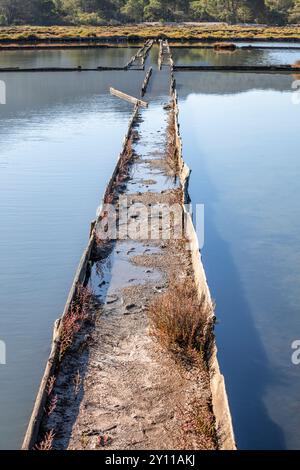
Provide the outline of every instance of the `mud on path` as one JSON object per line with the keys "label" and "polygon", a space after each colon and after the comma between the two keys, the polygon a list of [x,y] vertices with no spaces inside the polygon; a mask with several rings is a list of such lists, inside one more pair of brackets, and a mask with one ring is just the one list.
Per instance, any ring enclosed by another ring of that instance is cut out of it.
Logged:
{"label": "mud on path", "polygon": [[[54,411],[44,417],[42,427],[43,433],[54,431],[53,449],[118,449],[216,449],[216,435],[201,435],[189,427],[189,413],[195,403],[202,407],[208,420],[213,421],[209,375],[205,368],[199,368],[193,361],[185,363],[162,347],[150,331],[147,310],[150,302],[167,289],[169,276],[175,276],[179,280],[192,276],[192,266],[189,251],[185,249],[185,244],[174,240],[153,239],[149,236],[142,240],[118,239],[108,248],[99,262],[93,265],[89,282],[97,299],[91,308],[95,321],[81,332],[59,371],[53,391],[56,401]],[[119,196],[116,206],[120,211],[120,204],[129,208],[164,203],[172,204],[183,199],[182,188],[166,163],[167,129],[169,111],[163,107],[169,97],[165,96],[151,100],[149,108],[140,112],[133,146],[134,160],[130,170],[130,177]],[[150,221],[160,234],[160,217],[155,218],[137,210],[130,218],[144,228]],[[170,223],[169,232],[176,230]],[[166,74],[166,91],[169,84]]]}

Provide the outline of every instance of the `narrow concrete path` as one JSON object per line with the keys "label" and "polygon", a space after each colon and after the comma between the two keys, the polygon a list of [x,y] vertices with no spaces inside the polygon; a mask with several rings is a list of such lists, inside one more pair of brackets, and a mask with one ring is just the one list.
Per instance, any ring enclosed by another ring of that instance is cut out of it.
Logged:
{"label": "narrow concrete path", "polygon": [[[147,308],[154,298],[167,288],[168,277],[175,275],[180,279],[191,273],[191,259],[188,251],[178,249],[178,240],[154,240],[147,236],[142,240],[117,239],[105,259],[93,266],[90,284],[101,303],[95,309],[96,322],[85,340],[89,348],[70,359],[58,379],[55,392],[58,399],[57,409],[47,420],[47,430],[55,429],[54,449],[179,449],[215,448],[211,441],[202,442],[202,437],[186,430],[185,410],[196,400],[208,408],[211,400],[208,373],[194,367],[184,367],[150,335]],[[178,200],[180,193],[179,183],[172,175],[166,161],[167,131],[169,111],[163,106],[169,101],[169,67],[163,67],[162,71],[154,70],[145,99],[149,101],[149,108],[140,111],[133,147],[135,158],[131,168],[130,177],[119,197],[119,212],[121,203],[131,209],[139,206],[148,207],[154,204],[164,203],[171,204]],[[149,221],[148,214],[138,210],[130,216],[134,223],[140,222],[142,229]],[[165,93],[157,97],[156,90],[163,80]],[[151,222],[155,225],[161,222],[152,218]],[[74,372],[72,381],[68,368]]]}

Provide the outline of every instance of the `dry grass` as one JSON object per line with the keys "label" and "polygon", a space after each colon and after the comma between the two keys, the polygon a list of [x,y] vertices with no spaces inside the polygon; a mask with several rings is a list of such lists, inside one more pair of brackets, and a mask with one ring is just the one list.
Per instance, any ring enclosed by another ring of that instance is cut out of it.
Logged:
{"label": "dry grass", "polygon": [[[128,179],[129,175],[131,162],[134,156],[133,143],[139,139],[139,135],[136,130],[132,130],[131,134],[119,158],[117,172],[113,181],[109,185],[106,190],[104,197],[104,204],[108,205],[112,205],[116,202],[118,193],[120,189]],[[93,254],[93,258],[97,259],[98,257],[97,253],[100,249],[102,253],[107,247],[109,240],[105,239],[103,240],[99,235],[95,229],[94,237],[95,241],[95,245]],[[105,226],[108,215],[108,209],[101,213],[99,220],[103,223],[103,228],[108,228],[108,225]]]}
{"label": "dry grass", "polygon": [[193,402],[189,404],[188,410],[180,412],[183,423],[182,432],[183,448],[188,449],[189,435],[196,436],[197,446],[197,450],[216,450],[218,447],[218,442],[214,416],[211,407],[211,403],[201,403],[195,399]]}
{"label": "dry grass", "polygon": [[46,411],[48,416],[48,417],[56,410],[58,402],[58,397],[59,396],[55,395],[49,400],[49,403]]}
{"label": "dry grass", "polygon": [[130,169],[130,164],[134,155],[133,148],[133,143],[135,138],[135,134],[133,131],[120,157],[118,164],[118,170],[115,179],[111,185],[107,189],[104,198],[104,204],[113,204],[115,199],[116,194],[119,185],[123,184],[128,178]]}
{"label": "dry grass", "polygon": [[0,36],[0,41],[23,42],[35,42],[42,41],[61,42],[65,40],[66,42],[84,40],[89,41],[102,40],[116,40],[120,38],[130,41],[140,41],[146,39],[152,39],[163,38],[177,40],[200,40],[204,41],[208,40],[212,41],[233,40],[237,39],[244,40],[276,40],[284,39],[291,40],[300,39],[300,26],[285,26],[281,27],[265,26],[243,26],[220,24],[216,24],[202,23],[204,24],[180,25],[163,25],[159,24],[149,25],[96,26],[17,26],[1,27]]}
{"label": "dry grass", "polygon": [[73,380],[74,388],[74,393],[76,397],[77,397],[80,391],[80,388],[82,383],[82,379],[80,373],[80,371],[78,370]]}
{"label": "dry grass", "polygon": [[[152,334],[169,350],[173,353],[179,366],[196,375],[201,374],[201,381],[209,380],[206,358],[206,354],[213,337],[212,322],[213,307],[207,301],[204,296],[199,299],[194,280],[190,278],[180,281],[173,277],[166,292],[160,296],[150,305],[149,316]],[[215,418],[209,400],[193,398],[188,397],[187,403],[182,406],[178,405],[180,420],[179,434],[182,449],[189,449],[192,441],[198,450],[215,450],[218,446],[217,432],[215,426]]]}
{"label": "dry grass", "polygon": [[118,174],[117,172],[116,181],[116,185],[122,183],[128,178],[130,165],[133,155],[133,135],[131,135],[123,152],[119,161]]}
{"label": "dry grass", "polygon": [[52,431],[47,432],[41,442],[35,446],[35,450],[44,451],[51,451],[52,449],[53,442],[55,435],[54,430],[50,430]]}
{"label": "dry grass", "polygon": [[60,337],[59,360],[61,361],[73,343],[76,335],[80,330],[84,322],[89,318],[91,306],[92,306],[93,296],[92,291],[88,287],[78,286],[77,293],[75,298],[71,304],[68,312],[62,321],[62,328]]}
{"label": "dry grass", "polygon": [[213,310],[203,295],[200,300],[194,283],[191,277],[182,281],[178,281],[173,277],[166,292],[153,301],[149,309],[149,315],[151,326],[151,331],[159,340],[164,345],[169,349],[174,350],[174,349],[203,351],[207,342],[207,324]]}
{"label": "dry grass", "polygon": [[233,43],[226,43],[223,42],[219,43],[215,43],[214,45],[214,49],[217,50],[235,51],[237,48],[237,46]]}
{"label": "dry grass", "polygon": [[48,380],[46,388],[46,390],[48,397],[51,395],[55,385],[56,379],[56,378],[53,374]]}

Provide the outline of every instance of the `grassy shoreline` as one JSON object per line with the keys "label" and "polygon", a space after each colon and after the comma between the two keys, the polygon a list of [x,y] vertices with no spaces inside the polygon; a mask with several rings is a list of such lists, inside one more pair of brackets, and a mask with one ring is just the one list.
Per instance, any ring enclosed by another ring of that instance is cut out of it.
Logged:
{"label": "grassy shoreline", "polygon": [[11,43],[25,44],[42,42],[47,43],[52,43],[73,42],[78,43],[83,42],[93,43],[99,41],[121,42],[126,41],[136,42],[151,39],[166,38],[172,41],[196,41],[207,42],[227,40],[246,41],[279,41],[300,42],[300,26],[271,27],[263,26],[231,26],[223,24],[204,24],[200,25],[188,24],[180,25],[133,25],[111,26],[14,26],[0,27],[0,43],[4,44]]}

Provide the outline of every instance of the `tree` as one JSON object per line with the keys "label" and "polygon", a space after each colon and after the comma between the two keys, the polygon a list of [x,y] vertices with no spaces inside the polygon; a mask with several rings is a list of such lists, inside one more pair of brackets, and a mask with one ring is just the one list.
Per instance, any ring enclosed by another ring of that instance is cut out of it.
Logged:
{"label": "tree", "polygon": [[19,16],[20,18],[20,13],[22,9],[22,0],[0,0],[0,11],[4,18],[6,23],[9,24],[13,23]]}
{"label": "tree", "polygon": [[193,19],[200,21],[204,20],[208,20],[212,19],[212,18],[209,13],[209,4],[210,0],[198,0],[196,1],[192,1],[190,4],[190,13]]}
{"label": "tree", "polygon": [[242,4],[244,5],[240,5],[237,10],[237,19],[239,22],[246,23],[252,22],[254,17],[252,9],[246,4]]}
{"label": "tree", "polygon": [[30,21],[31,23],[44,24],[50,24],[54,22],[58,17],[58,13],[55,2],[52,0],[34,0],[30,2],[31,9],[29,9]]}
{"label": "tree", "polygon": [[198,15],[198,19],[212,19],[222,21],[226,21],[230,23],[235,23],[242,20],[243,22],[243,18],[247,17],[247,21],[251,14],[251,10],[248,6],[246,0],[200,0],[196,1],[192,1],[190,7],[191,5],[191,12],[195,19]]}
{"label": "tree", "polygon": [[230,23],[245,22],[265,22],[283,24],[289,21],[294,22],[300,21],[300,0],[0,0],[0,24],[47,24],[63,22],[77,24],[97,24],[123,22],[140,22],[144,20],[157,21],[161,20],[170,21],[194,20],[203,21],[226,21]]}
{"label": "tree", "polygon": [[293,7],[294,3],[294,0],[265,0],[265,2],[268,12],[268,18],[270,22],[280,24],[284,24],[287,22],[288,18],[289,10]]}
{"label": "tree", "polygon": [[258,23],[260,22],[264,22],[266,19],[266,11],[265,0],[246,0],[245,5],[251,10],[252,14],[252,20],[253,20]]}
{"label": "tree", "polygon": [[144,11],[145,19],[149,20],[150,21],[154,21],[162,19],[164,15],[164,11],[163,6],[161,0],[150,0],[149,4],[145,7]]}
{"label": "tree", "polygon": [[121,12],[127,19],[132,20],[136,22],[140,22],[143,21],[144,17],[144,12],[145,4],[144,0],[128,0],[126,4],[121,8]]}
{"label": "tree", "polygon": [[289,16],[288,18],[291,23],[300,23],[300,0],[294,0],[294,4],[289,11]]}

